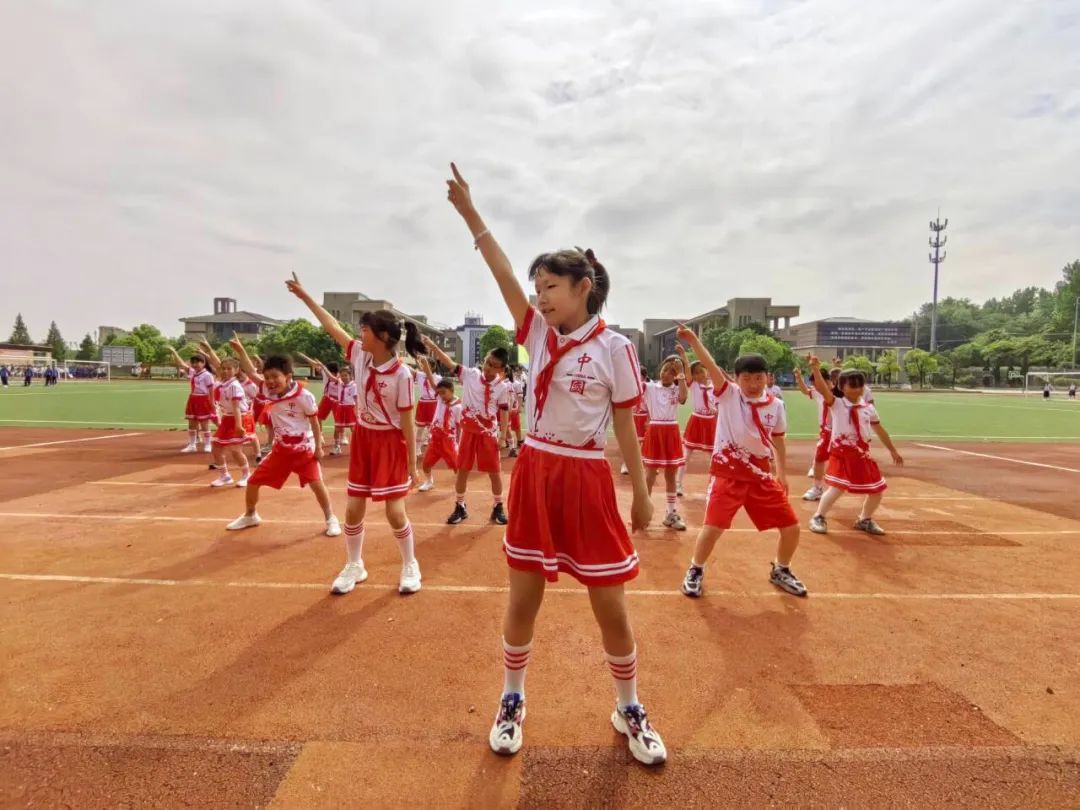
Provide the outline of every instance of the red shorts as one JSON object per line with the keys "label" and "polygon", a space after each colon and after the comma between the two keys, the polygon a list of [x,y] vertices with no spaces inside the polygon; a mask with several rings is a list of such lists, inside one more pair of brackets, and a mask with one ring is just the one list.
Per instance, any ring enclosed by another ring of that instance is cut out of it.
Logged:
{"label": "red shorts", "polygon": [[386,501],[405,497],[411,485],[408,469],[408,451],[402,431],[397,429],[375,430],[362,425],[354,431],[351,447],[347,486],[348,497],[370,498],[375,501]]}
{"label": "red shorts", "polygon": [[318,409],[317,417],[320,422],[326,421],[331,414],[333,414],[338,403],[334,400],[325,395],[321,398]]}
{"label": "red shorts", "polygon": [[437,400],[418,399],[415,416],[415,424],[418,426],[428,426],[432,423],[437,405]]}
{"label": "red shorts", "polygon": [[516,434],[520,434],[522,430],[521,416],[520,411],[513,411],[509,411],[508,420],[509,429]]}
{"label": "red shorts", "polygon": [[255,435],[255,422],[253,413],[249,411],[243,414],[242,423],[243,432],[245,433],[247,437],[251,437]]}
{"label": "red shorts", "polygon": [[815,447],[814,463],[816,464],[828,462],[830,455],[831,429],[824,427],[819,429],[819,437]]}
{"label": "red shorts", "polygon": [[683,443],[686,447],[699,450],[712,451],[714,443],[717,424],[717,416],[707,417],[692,412],[683,435]]}
{"label": "red shorts", "polygon": [[684,466],[685,462],[678,425],[673,423],[649,423],[642,449],[643,464],[647,468],[656,468]]}
{"label": "red shorts", "polygon": [[503,545],[508,564],[511,568],[539,573],[552,582],[557,581],[559,572],[568,574],[587,586],[610,586],[633,579],[639,572],[639,559],[618,509],[611,467],[604,458],[576,458],[541,450],[525,445],[512,471],[507,506],[510,517]]}
{"label": "red shorts", "polygon": [[826,483],[850,493],[863,494],[873,494],[885,492],[887,485],[876,462],[872,458],[868,449],[864,449],[854,446],[838,447],[834,446],[830,452],[825,478]]}
{"label": "red shorts", "polygon": [[352,428],[357,426],[357,408],[355,404],[350,405],[338,403],[334,408],[334,414],[335,428]]}
{"label": "red shorts", "polygon": [[304,447],[296,449],[280,442],[275,442],[270,452],[252,473],[248,482],[250,486],[268,486],[275,489],[280,489],[294,472],[299,478],[301,488],[314,482],[322,480],[321,466],[311,450]]}
{"label": "red shorts", "polygon": [[240,425],[236,424],[235,417],[230,414],[222,417],[213,438],[213,444],[220,446],[234,446],[246,444],[248,440],[246,433],[244,420],[248,419],[248,414],[244,414]]}
{"label": "red shorts", "polygon": [[633,416],[634,423],[639,442],[643,441],[645,437],[649,423],[649,417],[647,413],[634,413]]}
{"label": "red shorts", "polygon": [[187,401],[186,408],[186,419],[191,420],[204,421],[216,419],[216,413],[210,395],[202,395],[190,394]]}
{"label": "red shorts", "polygon": [[458,452],[458,468],[489,473],[497,472],[501,469],[498,442],[496,438],[488,434],[465,428],[462,434]]}
{"label": "red shorts", "polygon": [[730,528],[733,519],[740,507],[745,509],[752,522],[759,531],[790,526],[798,523],[798,518],[791,506],[786,493],[778,480],[770,476],[751,481],[713,474],[706,492],[707,505],[704,523],[708,526],[726,530]]}
{"label": "red shorts", "polygon": [[255,399],[252,404],[252,409],[253,419],[256,424],[264,423],[262,417],[266,406],[266,402],[259,399]]}
{"label": "red shorts", "polygon": [[453,437],[440,430],[434,430],[423,457],[422,465],[425,470],[431,470],[440,459],[444,461],[449,469],[456,470],[458,465],[458,449]]}

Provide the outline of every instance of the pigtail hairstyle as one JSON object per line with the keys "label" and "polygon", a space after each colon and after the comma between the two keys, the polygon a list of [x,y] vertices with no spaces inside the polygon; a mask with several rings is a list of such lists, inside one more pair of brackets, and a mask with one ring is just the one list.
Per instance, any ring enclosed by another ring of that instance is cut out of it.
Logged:
{"label": "pigtail hairstyle", "polygon": [[575,286],[587,277],[592,285],[587,301],[587,312],[591,315],[597,315],[604,306],[610,290],[610,277],[605,267],[600,263],[591,249],[577,248],[573,250],[562,250],[537,256],[530,266],[528,276],[529,280],[534,280],[541,269],[554,275],[570,277]]}
{"label": "pigtail hairstyle", "polygon": [[427,349],[424,344],[419,329],[416,324],[411,321],[404,321],[405,339],[405,348],[407,353],[415,358],[421,355],[427,355]]}

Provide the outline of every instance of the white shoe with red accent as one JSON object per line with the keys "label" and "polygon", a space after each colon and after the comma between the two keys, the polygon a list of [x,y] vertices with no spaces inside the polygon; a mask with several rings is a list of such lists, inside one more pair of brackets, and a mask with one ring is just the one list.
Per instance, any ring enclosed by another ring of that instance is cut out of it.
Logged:
{"label": "white shoe with red accent", "polygon": [[627,737],[629,750],[636,760],[647,765],[656,765],[664,763],[667,757],[667,752],[659,733],[650,725],[645,708],[638,703],[623,708],[616,706],[611,718],[611,722],[616,730]]}
{"label": "white shoe with red accent", "polygon": [[226,486],[235,482],[231,475],[227,473],[224,473],[216,479],[210,484],[211,487],[218,488]]}

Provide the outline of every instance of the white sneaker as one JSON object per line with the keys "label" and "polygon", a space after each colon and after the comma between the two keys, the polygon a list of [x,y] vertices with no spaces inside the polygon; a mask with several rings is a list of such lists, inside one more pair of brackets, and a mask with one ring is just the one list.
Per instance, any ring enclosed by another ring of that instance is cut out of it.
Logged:
{"label": "white sneaker", "polygon": [[356,563],[347,563],[333,582],[331,588],[331,593],[336,594],[346,594],[352,591],[356,585],[363,582],[368,578],[368,574],[362,562]]}
{"label": "white sneaker", "polygon": [[681,483],[677,485],[676,492],[677,497],[684,497],[684,491]]}
{"label": "white sneaker", "polygon": [[523,743],[522,725],[526,715],[525,703],[522,695],[518,693],[511,693],[503,696],[500,702],[500,708],[489,735],[489,745],[495,753],[503,755],[513,755],[519,751]]}
{"label": "white sneaker", "polygon": [[628,475],[629,471],[627,466],[624,462],[620,469],[620,474],[623,475]]}
{"label": "white sneaker", "polygon": [[203,448],[203,452],[206,453],[211,453],[213,448],[211,444],[205,444]]}
{"label": "white sneaker", "polygon": [[326,520],[326,529],[325,534],[329,537],[334,537],[342,535],[342,529],[339,521],[336,516],[332,516]]}
{"label": "white sneaker", "polygon": [[806,473],[806,477],[811,478],[815,477],[814,476],[814,468],[812,464],[811,466]]}
{"label": "white sneaker", "polygon": [[349,446],[349,441],[347,437],[343,437],[340,443],[342,447],[346,447]]}
{"label": "white sneaker", "polygon": [[234,483],[234,480],[229,473],[224,473],[216,479],[210,484],[211,487],[218,488]]}
{"label": "white sneaker", "polygon": [[230,531],[236,531],[257,526],[261,524],[261,519],[257,513],[250,515],[242,515],[227,525],[226,529]]}
{"label": "white sneaker", "polygon": [[663,522],[663,526],[680,531],[686,531],[686,524],[677,512],[672,512],[666,516]]}
{"label": "white sneaker", "polygon": [[243,476],[235,481],[235,486],[239,488],[247,488],[248,482],[249,474]]}
{"label": "white sneaker", "polygon": [[184,454],[193,453],[198,452],[198,448],[197,444],[189,444],[180,451],[180,452]]}
{"label": "white sneaker", "polygon": [[342,450],[340,445],[334,445],[330,451],[330,455],[337,456],[341,455]]}
{"label": "white sneaker", "polygon": [[819,501],[823,494],[823,489],[812,485],[802,496],[802,500],[807,501]]}
{"label": "white sneaker", "polygon": [[428,492],[434,488],[434,482],[431,478],[423,482],[418,488],[418,492]]}
{"label": "white sneaker", "polygon": [[404,594],[409,594],[417,592],[421,589],[421,576],[419,564],[416,560],[402,564],[401,573],[399,583],[399,593]]}
{"label": "white sneaker", "polygon": [[611,721],[616,730],[627,737],[629,750],[636,760],[647,765],[657,765],[666,761],[667,751],[659,734],[649,723],[644,707],[638,703],[624,708],[617,707],[612,714]]}

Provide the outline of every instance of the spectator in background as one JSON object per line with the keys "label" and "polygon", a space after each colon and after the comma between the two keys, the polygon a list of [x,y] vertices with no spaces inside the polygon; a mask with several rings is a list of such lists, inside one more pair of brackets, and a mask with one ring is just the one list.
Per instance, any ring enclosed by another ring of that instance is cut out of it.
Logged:
{"label": "spectator in background", "polygon": [[0,383],[4,389],[9,388],[9,368],[5,365],[0,365]]}
{"label": "spectator in background", "polygon": [[29,365],[25,367],[24,374],[24,387],[28,387],[32,384],[33,374],[33,368]]}

